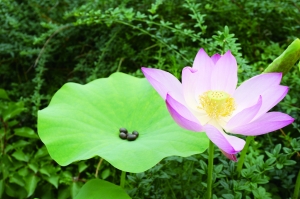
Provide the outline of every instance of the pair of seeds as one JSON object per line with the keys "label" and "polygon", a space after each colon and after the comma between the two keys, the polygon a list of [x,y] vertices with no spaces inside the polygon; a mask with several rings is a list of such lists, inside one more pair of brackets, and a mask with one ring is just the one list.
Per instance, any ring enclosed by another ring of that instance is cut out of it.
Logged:
{"label": "pair of seeds", "polygon": [[119,129],[120,133],[119,136],[120,138],[125,140],[126,138],[128,141],[132,141],[136,140],[139,134],[137,131],[133,131],[132,134],[128,133],[127,129],[125,128],[121,128]]}

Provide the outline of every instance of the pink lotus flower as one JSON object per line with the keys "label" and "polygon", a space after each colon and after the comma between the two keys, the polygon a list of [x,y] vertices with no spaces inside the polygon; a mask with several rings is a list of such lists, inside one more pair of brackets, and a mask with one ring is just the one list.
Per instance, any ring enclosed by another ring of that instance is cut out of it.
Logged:
{"label": "pink lotus flower", "polygon": [[185,67],[182,71],[182,83],[171,74],[162,70],[142,67],[142,71],[147,79],[166,102],[167,107],[171,115],[178,125],[186,129],[198,132],[205,132],[210,140],[219,147],[225,156],[232,160],[236,161],[235,154],[241,151],[245,144],[244,140],[226,133],[254,136],[268,133],[284,127],[292,123],[294,119],[288,115],[280,112],[267,112],[284,98],[288,91],[288,87],[279,85],[282,77],[282,73],[267,73],[255,76],[244,82],[237,89],[237,65],[236,60],[229,51],[222,56],[218,54],[209,57],[203,49],[200,49],[194,60],[193,67]]}

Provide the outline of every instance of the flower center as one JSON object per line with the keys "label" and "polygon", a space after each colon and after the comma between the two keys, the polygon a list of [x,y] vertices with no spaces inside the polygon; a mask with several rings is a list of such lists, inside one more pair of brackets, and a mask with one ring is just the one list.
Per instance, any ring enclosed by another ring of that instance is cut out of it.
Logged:
{"label": "flower center", "polygon": [[196,107],[198,108],[205,111],[208,115],[208,116],[212,118],[217,119],[220,117],[223,117],[230,116],[235,109],[235,102],[233,98],[228,94],[226,92],[220,91],[208,91],[199,96],[200,106]]}

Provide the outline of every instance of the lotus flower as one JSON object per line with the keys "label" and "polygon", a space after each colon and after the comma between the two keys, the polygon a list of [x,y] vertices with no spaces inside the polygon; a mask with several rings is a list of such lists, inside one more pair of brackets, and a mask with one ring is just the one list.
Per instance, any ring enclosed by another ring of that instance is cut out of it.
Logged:
{"label": "lotus flower", "polygon": [[239,134],[247,136],[254,136],[268,133],[284,127],[292,123],[294,119],[288,115],[280,112],[267,112],[283,99],[288,91],[288,87],[280,85],[282,73],[267,73],[255,76],[244,82],[237,88],[238,77],[237,76],[237,65],[236,60],[229,50],[222,56],[218,54],[209,57],[203,49],[200,49],[194,60],[192,67],[185,67],[182,71],[182,83],[175,77],[171,74],[162,70],[142,67],[142,71],[147,79],[165,101],[170,114],[177,124],[186,129],[197,132],[205,132],[210,140],[217,145],[225,156],[234,161],[237,161],[235,154],[241,151],[246,143],[243,139],[227,134]]}

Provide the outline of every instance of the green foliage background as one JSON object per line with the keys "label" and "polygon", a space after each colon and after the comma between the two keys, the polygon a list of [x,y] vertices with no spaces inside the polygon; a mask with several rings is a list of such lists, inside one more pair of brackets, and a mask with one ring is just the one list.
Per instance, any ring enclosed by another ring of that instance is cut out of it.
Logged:
{"label": "green foliage background", "polygon": [[[76,0],[26,0],[0,0],[0,89],[0,117],[0,198],[71,198],[75,196],[82,185],[89,179],[94,178],[96,168],[100,158],[96,157],[90,160],[77,162],[67,167],[61,167],[52,160],[36,133],[37,110],[44,108],[57,90],[66,82],[75,82],[83,84],[119,71],[139,77],[143,76],[140,70],[141,66],[154,67],[169,71],[179,77],[183,67],[191,65],[198,50],[202,47],[210,54],[223,53],[230,49],[237,59],[239,67],[239,83],[263,71],[300,34],[300,23],[299,19],[300,5],[298,0],[281,1],[277,0],[272,1],[190,0],[183,1],[151,0],[138,1],[134,0]],[[217,150],[215,159],[214,190],[214,198],[273,198],[291,198],[295,184],[296,176],[300,168],[300,135],[300,97],[299,62],[283,79],[282,84],[290,86],[289,94],[275,109],[289,114],[296,119],[294,123],[281,131],[257,137],[252,144],[241,177],[235,172],[236,164],[227,160]],[[189,158],[168,157],[147,172],[136,174],[128,174],[126,189],[132,198],[202,198],[206,189],[207,154],[203,153]],[[119,184],[120,172],[103,160],[97,177]]]}

